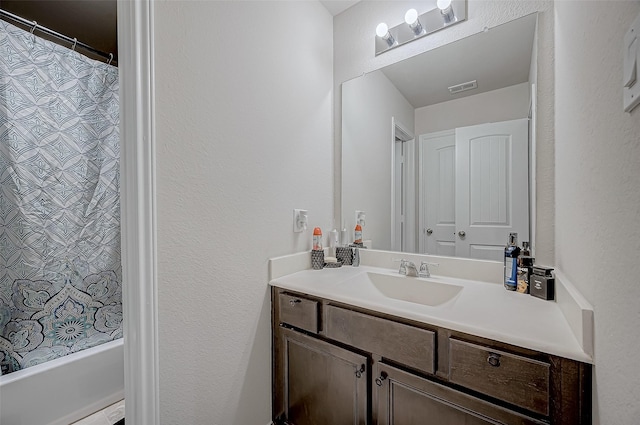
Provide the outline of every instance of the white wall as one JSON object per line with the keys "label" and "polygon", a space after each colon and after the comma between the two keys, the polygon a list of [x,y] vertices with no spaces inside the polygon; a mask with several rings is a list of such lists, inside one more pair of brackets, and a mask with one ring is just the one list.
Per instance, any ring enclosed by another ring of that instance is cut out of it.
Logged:
{"label": "white wall", "polygon": [[638,325],[640,321],[640,263],[638,259],[640,248],[640,109],[628,114],[623,112],[622,91],[623,35],[640,11],[640,2],[603,1],[599,2],[556,2],[556,59],[556,265],[594,306],[595,333],[594,424],[637,424],[640,417],[640,387],[637,382],[640,375]]}
{"label": "white wall", "polygon": [[165,424],[265,425],[271,420],[270,300],[267,291],[267,260],[271,257],[310,249],[311,233],[293,234],[292,227],[293,208],[308,208],[310,225],[329,230],[332,223],[332,18],[319,2],[228,2],[156,1],[155,6],[155,53],[157,132],[157,228],[161,422]]}
{"label": "white wall", "polygon": [[[539,52],[538,63],[538,89],[537,174],[539,178],[537,190],[537,208],[536,257],[542,263],[553,264],[554,258],[554,195],[553,122],[554,118],[553,85],[553,1],[503,0],[472,0],[468,2],[468,21],[461,23],[375,57],[374,48],[375,26],[385,20],[391,27],[401,23],[408,8],[413,7],[420,13],[435,7],[436,1],[397,1],[381,0],[377,1],[362,1],[334,18],[334,75],[335,103],[334,114],[335,144],[334,157],[336,168],[334,205],[336,217],[340,217],[342,211],[341,198],[342,178],[340,171],[342,146],[341,141],[341,83],[362,74],[473,34],[539,10],[538,37]],[[351,220],[352,213],[347,211],[344,218]]]}
{"label": "white wall", "polygon": [[355,228],[355,210],[366,211],[366,219],[362,234],[366,240],[372,240],[373,248],[391,250],[391,188],[392,116],[410,131],[414,129],[414,109],[387,77],[380,70],[346,82],[343,86],[342,94],[344,105],[343,113],[346,118],[343,123],[343,138],[347,141],[343,155],[343,163],[342,174],[346,183],[343,195],[343,203],[346,213],[344,220],[348,230]]}
{"label": "white wall", "polygon": [[529,109],[530,91],[529,82],[523,83],[475,95],[453,100],[415,109],[415,126],[416,136],[428,133],[491,122],[498,122],[523,118],[527,118]]}

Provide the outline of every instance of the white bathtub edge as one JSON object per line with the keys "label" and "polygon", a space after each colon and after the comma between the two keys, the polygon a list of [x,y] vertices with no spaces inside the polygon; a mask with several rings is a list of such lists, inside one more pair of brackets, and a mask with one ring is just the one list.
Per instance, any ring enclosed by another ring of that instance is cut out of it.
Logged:
{"label": "white bathtub edge", "polygon": [[124,341],[120,339],[108,343],[3,376],[0,380],[0,423],[10,423],[14,425],[67,425],[85,417],[124,398]]}

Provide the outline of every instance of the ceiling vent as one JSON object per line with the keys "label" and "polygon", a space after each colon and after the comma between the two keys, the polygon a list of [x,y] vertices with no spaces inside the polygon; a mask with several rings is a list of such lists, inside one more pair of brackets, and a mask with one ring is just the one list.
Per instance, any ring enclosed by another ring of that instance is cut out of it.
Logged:
{"label": "ceiling vent", "polygon": [[448,87],[448,89],[452,95],[455,94],[465,91],[475,89],[477,88],[477,80],[473,80],[468,82]]}

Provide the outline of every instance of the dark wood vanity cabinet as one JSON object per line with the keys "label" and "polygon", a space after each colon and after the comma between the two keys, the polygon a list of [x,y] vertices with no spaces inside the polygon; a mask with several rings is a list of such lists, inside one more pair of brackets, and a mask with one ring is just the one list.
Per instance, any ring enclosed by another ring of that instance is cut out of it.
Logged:
{"label": "dark wood vanity cabinet", "polygon": [[288,329],[282,327],[281,332],[283,347],[283,386],[282,390],[284,414],[289,423],[300,425],[344,424],[367,425],[367,396],[368,392],[367,365],[368,361],[367,357]]}
{"label": "dark wood vanity cabinet", "polygon": [[377,425],[419,424],[424,425],[476,425],[499,424],[541,424],[545,423],[507,409],[448,387],[439,383],[382,363],[377,363],[374,374],[374,381],[373,396],[377,411]]}
{"label": "dark wood vanity cabinet", "polygon": [[495,424],[514,425],[545,424],[574,425],[591,423],[591,369],[590,365],[478,337],[357,308],[273,287],[272,292],[273,348],[273,418],[275,424],[310,425],[472,425]]}

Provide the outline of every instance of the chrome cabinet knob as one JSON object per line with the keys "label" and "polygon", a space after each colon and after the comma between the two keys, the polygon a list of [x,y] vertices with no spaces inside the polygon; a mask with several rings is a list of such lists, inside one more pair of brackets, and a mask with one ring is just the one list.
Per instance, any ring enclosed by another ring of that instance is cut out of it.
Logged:
{"label": "chrome cabinet knob", "polygon": [[466,236],[466,232],[464,231],[459,231],[458,234],[460,238],[464,238]]}
{"label": "chrome cabinet knob", "polygon": [[383,385],[383,381],[387,379],[388,376],[387,373],[383,372],[382,371],[379,377],[375,379],[375,382],[377,386],[381,386]]}
{"label": "chrome cabinet knob", "polygon": [[299,299],[291,299],[289,302],[291,306],[295,306],[297,304],[303,302]]}
{"label": "chrome cabinet knob", "polygon": [[433,233],[433,229],[429,228],[427,230],[426,228],[426,233],[427,235],[431,235]]}

